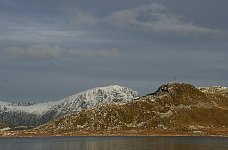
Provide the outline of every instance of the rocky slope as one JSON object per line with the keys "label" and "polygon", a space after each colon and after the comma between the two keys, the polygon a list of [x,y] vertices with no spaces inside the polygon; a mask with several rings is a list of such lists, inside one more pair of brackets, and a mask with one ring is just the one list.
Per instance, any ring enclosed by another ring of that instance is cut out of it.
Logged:
{"label": "rocky slope", "polygon": [[197,88],[189,84],[179,83],[169,83],[161,86],[156,92],[140,98],[136,101],[131,101],[127,103],[109,104],[102,105],[89,109],[85,109],[79,112],[67,115],[61,118],[52,121],[36,129],[35,132],[52,134],[71,133],[90,131],[100,131],[104,130],[108,132],[123,131],[132,130],[137,131],[146,130],[151,131],[159,129],[160,130],[185,131],[197,131],[216,129],[223,129],[228,132],[228,105],[227,88],[220,87],[202,88]]}
{"label": "rocky slope", "polygon": [[40,125],[46,123],[51,120],[71,113],[80,111],[85,109],[92,108],[99,105],[111,103],[123,103],[134,100],[139,98],[139,94],[135,91],[129,88],[116,85],[112,85],[114,86],[99,87],[92,89],[87,90],[79,93],[58,101],[39,103],[40,104],[18,105],[13,104],[15,103],[0,102],[0,123],[12,124],[15,125],[20,126],[24,125],[29,126],[35,126]]}

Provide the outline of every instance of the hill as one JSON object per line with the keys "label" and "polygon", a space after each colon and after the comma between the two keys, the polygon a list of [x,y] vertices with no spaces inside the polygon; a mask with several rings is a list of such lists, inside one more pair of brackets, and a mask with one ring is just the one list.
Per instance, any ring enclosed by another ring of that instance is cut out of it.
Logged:
{"label": "hill", "polygon": [[90,109],[86,109],[79,112],[68,115],[50,122],[36,129],[36,132],[40,134],[44,133],[53,134],[87,134],[98,133],[107,134],[122,135],[126,131],[127,131],[126,135],[132,134],[131,131],[134,131],[135,134],[140,134],[140,132],[144,132],[143,134],[148,134],[155,131],[163,132],[167,131],[175,133],[176,132],[189,132],[202,133],[218,130],[224,133],[221,134],[227,134],[228,130],[228,105],[227,88],[220,88],[216,87],[206,88],[207,89],[214,89],[213,92],[204,88],[197,88],[189,84],[179,83],[170,83],[163,85],[154,93],[149,94],[146,96],[142,97],[136,101],[132,101],[125,104],[106,104]]}

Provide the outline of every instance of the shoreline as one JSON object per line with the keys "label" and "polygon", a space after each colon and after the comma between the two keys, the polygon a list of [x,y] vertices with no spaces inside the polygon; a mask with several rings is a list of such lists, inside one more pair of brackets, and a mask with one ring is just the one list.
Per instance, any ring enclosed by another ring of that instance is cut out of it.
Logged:
{"label": "shoreline", "polygon": [[184,137],[196,137],[197,139],[197,137],[214,138],[228,138],[228,136],[212,135],[204,136],[206,135],[199,136],[201,135],[134,135],[136,136],[130,135],[109,135],[111,136],[103,135],[88,135],[90,136],[84,135],[66,135],[68,136],[64,135],[63,136],[61,135],[54,135],[50,136],[0,136],[0,138],[52,138],[69,137],[79,137],[83,138],[86,137],[90,138],[89,137],[99,138],[108,137],[106,138],[113,137],[117,137],[115,138],[122,137],[135,137],[133,138],[140,137],[181,137],[179,138]]}
{"label": "shoreline", "polygon": [[97,131],[87,130],[83,130],[71,132],[61,132],[57,133],[51,132],[44,132],[35,130],[25,131],[27,130],[23,131],[8,131],[0,132],[0,138],[5,137],[13,137],[18,138],[23,137],[51,137],[83,137],[144,137],[142,136],[149,137],[155,136],[168,137],[215,137],[228,138],[228,132],[227,130],[223,130],[217,131],[219,130],[201,131],[181,131],[163,130],[137,130],[139,131],[133,130],[103,130]]}

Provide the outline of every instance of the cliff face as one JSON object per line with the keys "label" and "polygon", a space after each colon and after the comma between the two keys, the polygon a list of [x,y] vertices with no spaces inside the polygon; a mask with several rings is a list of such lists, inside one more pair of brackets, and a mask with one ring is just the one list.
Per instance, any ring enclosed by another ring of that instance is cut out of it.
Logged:
{"label": "cliff face", "polygon": [[192,130],[216,128],[228,128],[228,104],[227,89],[212,92],[208,92],[208,90],[197,88],[189,84],[177,83],[167,83],[169,84],[162,85],[156,92],[140,98],[136,101],[131,101],[124,104],[123,103],[117,104],[106,104],[98,106],[94,108],[83,110],[77,113],[70,114],[39,127],[38,130],[43,131],[49,131],[55,133],[62,133],[73,132],[81,130],[122,130],[129,130],[134,129],[138,130],[143,129],[159,129],[182,130]]}

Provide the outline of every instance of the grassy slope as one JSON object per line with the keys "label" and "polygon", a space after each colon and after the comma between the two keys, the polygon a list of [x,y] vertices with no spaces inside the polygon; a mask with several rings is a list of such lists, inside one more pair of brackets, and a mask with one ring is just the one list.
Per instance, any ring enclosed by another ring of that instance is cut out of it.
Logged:
{"label": "grassy slope", "polygon": [[54,120],[33,130],[17,133],[19,135],[95,135],[173,135],[182,134],[191,135],[197,130],[196,134],[204,132],[203,135],[211,134],[228,135],[228,96],[221,91],[213,93],[203,92],[193,86],[188,84],[173,83],[161,86],[156,92],[147,96],[143,97],[138,100],[124,104],[107,104],[91,109],[87,109],[80,112],[68,115],[56,120]]}
{"label": "grassy slope", "polygon": [[155,93],[142,98],[140,100],[120,105],[112,104],[100,106],[93,109],[84,110],[78,113],[72,114],[51,122],[45,125],[40,127],[40,129],[50,131],[55,133],[66,132],[72,132],[80,130],[89,130],[93,131],[100,130],[130,130],[135,129],[139,130],[161,129],[170,129],[176,131],[194,130],[216,128],[227,128],[228,122],[228,98],[220,94],[205,93],[192,86],[193,85],[175,83],[164,85]]}

